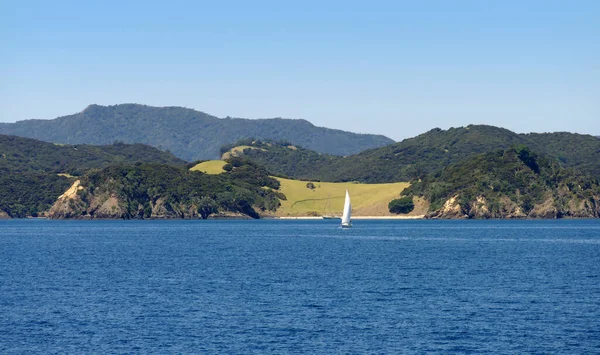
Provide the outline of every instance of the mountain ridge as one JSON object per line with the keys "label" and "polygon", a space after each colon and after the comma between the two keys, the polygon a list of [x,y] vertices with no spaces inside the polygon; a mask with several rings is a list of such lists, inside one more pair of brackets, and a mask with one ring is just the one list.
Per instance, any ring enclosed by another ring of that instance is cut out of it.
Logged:
{"label": "mountain ridge", "polygon": [[110,144],[117,140],[127,143],[141,143],[172,151],[176,156],[189,161],[216,158],[222,146],[244,138],[275,139],[285,139],[323,153],[339,155],[351,155],[367,149],[394,143],[392,139],[382,135],[362,134],[316,126],[304,119],[269,118],[265,119],[221,118],[196,110],[174,106],[158,107],[136,104],[123,104],[107,106],[93,104],[78,113],[48,120],[34,119],[20,121],[13,123],[0,123],[0,133],[20,136],[57,143],[72,144]]}
{"label": "mountain ridge", "polygon": [[[296,146],[292,149],[287,149],[291,144],[287,142],[256,142],[261,149],[245,149],[243,155],[277,174],[293,178],[326,181],[354,181],[370,183],[409,181],[474,155],[507,148],[516,145],[525,145],[542,154],[557,160],[565,167],[576,168],[595,177],[600,177],[600,141],[593,136],[564,132],[519,134],[503,128],[485,125],[470,125],[465,127],[451,128],[447,130],[436,128],[417,136],[386,146],[368,150],[344,158],[335,156],[322,154]],[[248,140],[242,144],[253,145]]]}

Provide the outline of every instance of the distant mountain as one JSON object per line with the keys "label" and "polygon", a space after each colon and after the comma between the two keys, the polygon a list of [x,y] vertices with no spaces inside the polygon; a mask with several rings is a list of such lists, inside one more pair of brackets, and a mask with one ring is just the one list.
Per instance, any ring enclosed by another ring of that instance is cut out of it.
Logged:
{"label": "distant mountain", "polygon": [[80,174],[91,169],[99,169],[115,164],[129,164],[154,162],[184,167],[185,162],[171,154],[146,145],[138,144],[130,145],[121,143],[112,145],[102,146],[79,145],[75,146],[59,145],[16,136],[0,135],[0,215],[15,217],[36,216],[40,213],[47,210],[56,200],[72,183],[71,176]]}
{"label": "distant mountain", "polygon": [[517,145],[525,145],[545,156],[558,160],[563,167],[577,169],[600,179],[600,141],[593,136],[569,133],[518,134],[502,128],[484,125],[470,125],[470,126],[443,130],[436,128],[416,137],[407,139],[384,147],[368,150],[352,156],[340,157],[321,154],[287,143],[242,141],[242,145],[250,145],[257,149],[245,149],[242,155],[264,166],[273,173],[294,178],[327,181],[355,181],[372,183],[406,181],[415,179],[475,155],[508,148]]}
{"label": "distant mountain", "polygon": [[597,180],[574,170],[561,168],[556,161],[540,156],[525,146],[513,148],[476,155],[458,163],[454,163],[435,173],[429,174],[403,191],[402,195],[422,197],[430,203],[430,217],[449,218],[600,218],[600,185]]}
{"label": "distant mountain", "polygon": [[271,139],[281,139],[288,140],[318,152],[337,155],[351,155],[367,149],[379,147],[394,143],[391,139],[381,135],[359,134],[314,126],[306,120],[277,118],[271,119],[254,119],[228,118],[220,119],[202,112],[179,107],[156,107],[134,104],[124,104],[112,106],[89,105],[83,112],[50,120],[27,120],[14,123],[0,123],[0,133],[28,137],[50,142],[69,144],[110,144],[117,140],[129,143],[142,143],[170,151],[177,156],[188,161],[203,159],[213,159],[218,157],[221,146],[246,138]]}

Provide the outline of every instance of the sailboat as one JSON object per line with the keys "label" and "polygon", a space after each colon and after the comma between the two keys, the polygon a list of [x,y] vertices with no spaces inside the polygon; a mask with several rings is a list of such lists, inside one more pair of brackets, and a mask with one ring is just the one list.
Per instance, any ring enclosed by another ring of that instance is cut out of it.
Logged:
{"label": "sailboat", "polygon": [[347,189],[345,199],[343,213],[342,217],[341,226],[343,228],[350,228],[351,226],[351,204],[349,194]]}

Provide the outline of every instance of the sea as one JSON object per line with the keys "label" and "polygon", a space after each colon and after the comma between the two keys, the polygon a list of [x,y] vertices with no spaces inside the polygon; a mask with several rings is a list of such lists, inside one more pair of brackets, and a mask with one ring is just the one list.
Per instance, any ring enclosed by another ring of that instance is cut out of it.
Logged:
{"label": "sea", "polygon": [[357,220],[351,229],[341,229],[337,220],[163,221],[84,221],[0,220],[0,354],[58,353],[98,353],[353,354],[548,353],[565,354],[600,354],[600,220],[505,221]]}

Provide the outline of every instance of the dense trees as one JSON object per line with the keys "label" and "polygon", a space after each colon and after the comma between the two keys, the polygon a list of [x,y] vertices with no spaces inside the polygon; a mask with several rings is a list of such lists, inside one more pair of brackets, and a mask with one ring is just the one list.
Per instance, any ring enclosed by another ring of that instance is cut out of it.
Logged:
{"label": "dense trees", "polygon": [[78,146],[58,145],[21,137],[0,135],[0,209],[12,217],[36,216],[40,213],[46,211],[67,188],[72,184],[72,179],[68,176],[79,175],[94,168],[102,168],[111,164],[145,162],[155,162],[178,165],[184,165],[183,161],[170,154],[149,146],[140,144],[126,144],[120,143],[104,146],[76,145]]}
{"label": "dense trees", "polygon": [[81,192],[90,196],[82,196],[83,202],[99,191],[121,197],[124,218],[149,218],[152,213],[152,206],[161,198],[166,210],[182,204],[193,206],[201,217],[205,218],[219,211],[239,212],[255,218],[259,217],[259,212],[275,210],[285,196],[276,191],[279,187],[279,181],[269,176],[266,170],[253,163],[240,158],[233,158],[229,161],[230,171],[220,175],[208,175],[197,172],[190,172],[184,162],[170,154],[145,145],[116,143],[108,146],[91,146],[85,145],[69,146],[57,145],[26,138],[0,135],[0,209],[12,217],[36,216],[48,210],[60,195],[78,178],[88,189]]}
{"label": "dense trees", "polygon": [[72,183],[68,178],[52,174],[33,172],[18,173],[7,170],[0,170],[0,209],[13,218],[20,218],[30,216],[36,217],[40,213],[47,210],[56,200]]}
{"label": "dense trees", "polygon": [[66,173],[72,175],[79,175],[92,168],[102,168],[112,164],[121,164],[141,162],[152,162],[168,164],[182,165],[186,163],[171,154],[143,144],[131,144],[117,143],[103,146],[83,145],[59,145],[21,137],[0,135],[0,168],[9,169],[14,172],[29,172]]}
{"label": "dense trees", "polygon": [[279,199],[285,196],[273,190],[279,189],[279,183],[276,179],[270,178],[264,169],[250,162],[237,159],[231,172],[215,175],[210,175],[178,167],[161,164],[143,164],[116,166],[111,166],[99,171],[93,171],[82,177],[82,183],[87,189],[82,192],[84,205],[89,205],[93,198],[103,195],[115,196],[124,206],[123,218],[149,218],[150,214],[141,212],[156,206],[159,202],[169,211],[181,210],[181,216],[189,216],[188,207],[193,207],[204,220],[209,216],[220,211],[241,213],[259,219],[259,211],[275,211],[279,205]]}
{"label": "dense trees", "polygon": [[473,125],[449,130],[435,129],[413,138],[394,144],[345,157],[331,156],[325,155],[283,142],[241,142],[260,149],[245,149],[243,155],[262,165],[275,174],[300,179],[327,181],[357,181],[367,183],[406,181],[417,180],[448,165],[460,162],[476,155],[519,145],[528,146],[532,150],[559,162],[562,167],[573,168],[600,178],[600,140],[593,136],[568,133],[517,134],[502,128],[482,125]]}
{"label": "dense trees", "polygon": [[421,196],[431,202],[430,211],[439,210],[447,200],[458,195],[458,202],[464,213],[468,215],[474,209],[477,199],[484,203],[491,217],[503,217],[506,211],[502,211],[507,204],[516,205],[525,216],[538,204],[550,201],[548,208],[554,209],[559,217],[565,211],[576,209],[586,209],[595,210],[596,200],[600,195],[600,185],[596,179],[575,170],[562,168],[557,162],[537,154],[524,145],[482,154],[451,165],[426,176],[420,181],[414,181],[412,185],[401,193],[407,196]]}

